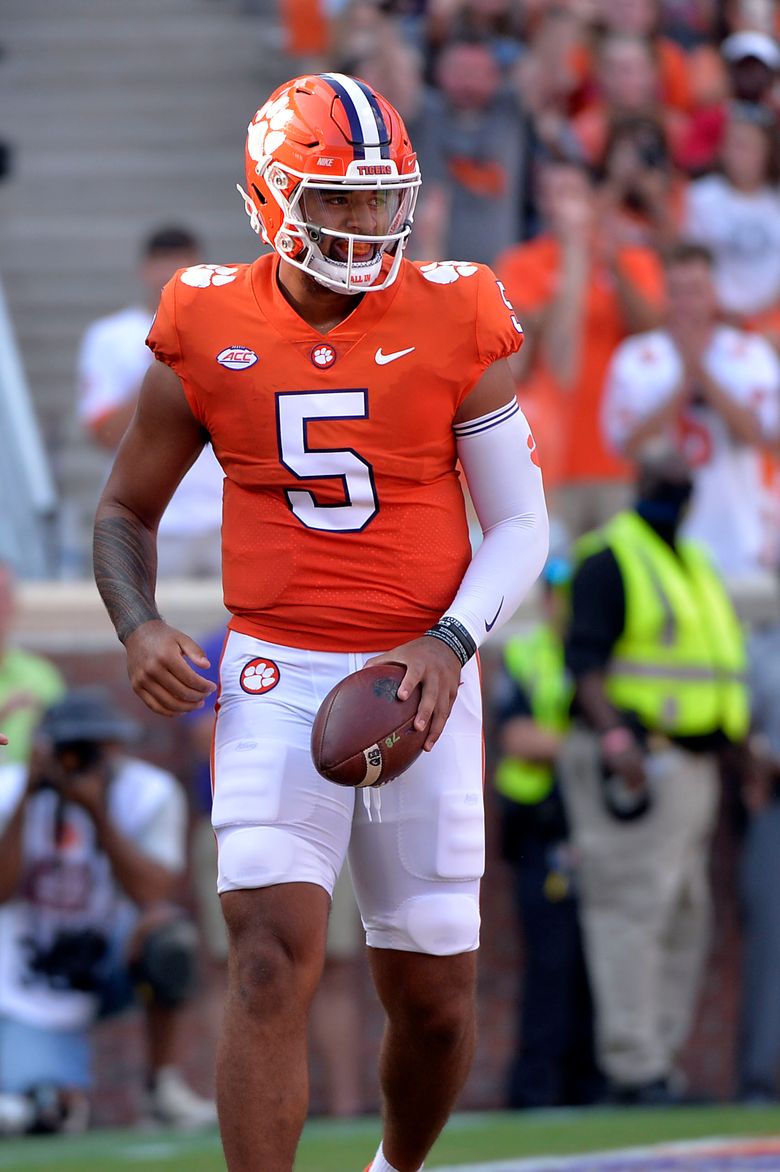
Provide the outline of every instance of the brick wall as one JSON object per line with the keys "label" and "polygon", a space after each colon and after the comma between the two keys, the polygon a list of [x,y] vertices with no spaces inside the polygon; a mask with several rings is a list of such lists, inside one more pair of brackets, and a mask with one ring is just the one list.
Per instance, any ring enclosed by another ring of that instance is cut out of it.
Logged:
{"label": "brick wall", "polygon": [[[504,1076],[514,1042],[516,1008],[523,966],[522,947],[514,921],[509,871],[497,856],[497,810],[489,790],[487,804],[488,861],[483,890],[483,945],[481,951],[479,998],[480,1039],[475,1062],[461,1101],[464,1109],[488,1109],[502,1106]],[[723,809],[713,853],[714,929],[711,957],[704,981],[695,1031],[686,1050],[684,1066],[694,1089],[720,1099],[732,1094],[735,1029],[738,998],[739,933],[734,881],[737,849],[733,818]],[[131,1124],[140,1109],[143,1074],[142,1022],[137,1014],[131,1013],[116,1021],[104,1023],[97,1029],[94,1116],[99,1125]],[[176,723],[154,718],[129,692],[122,652],[54,656],[71,683],[105,682],[126,709],[142,721],[149,732],[144,745],[149,758],[185,777],[187,764],[186,744]],[[216,1030],[214,1004],[218,996],[214,974],[206,968],[199,1000],[185,1012],[183,1022],[183,1067],[192,1084],[204,1094],[213,1091],[213,1057]],[[361,1053],[367,1110],[378,1105],[378,1090],[374,1066],[382,1025],[381,1014],[362,958],[356,962],[355,985],[364,1024]],[[312,1112],[324,1111],[324,1074],[317,1054],[312,1055]],[[489,652],[484,658],[485,678],[489,681],[495,658]],[[488,755],[491,741],[488,728]]]}

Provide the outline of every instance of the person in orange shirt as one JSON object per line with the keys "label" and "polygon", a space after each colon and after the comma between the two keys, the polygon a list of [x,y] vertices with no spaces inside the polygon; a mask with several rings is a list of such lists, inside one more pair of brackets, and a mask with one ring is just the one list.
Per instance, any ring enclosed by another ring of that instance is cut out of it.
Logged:
{"label": "person in orange shirt", "polygon": [[285,52],[292,57],[300,57],[324,55],[329,48],[330,32],[327,16],[321,0],[282,0],[280,7],[280,15],[285,37]]}
{"label": "person in orange shirt", "polygon": [[[649,248],[616,246],[610,220],[597,222],[598,205],[593,181],[584,169],[570,162],[550,160],[541,165],[539,194],[546,230],[530,242],[513,247],[497,260],[497,272],[509,295],[520,306],[527,342],[517,361],[518,395],[524,401],[526,378],[542,379],[547,396],[555,399],[557,410],[547,413],[557,417],[557,434],[552,441],[559,449],[559,485],[552,499],[552,507],[574,537],[600,524],[626,503],[631,490],[628,466],[606,447],[600,431],[600,407],[605,374],[614,348],[628,333],[651,328],[660,321],[663,280],[658,256]],[[544,461],[547,434],[539,434],[540,454]]]}
{"label": "person in orange shirt", "polygon": [[[216,1073],[221,1132],[228,1172],[291,1172],[307,1108],[307,1029],[310,1004],[322,971],[330,897],[347,853],[375,985],[388,1018],[380,1061],[384,1132],[370,1172],[418,1172],[466,1078],[473,1054],[480,881],[484,860],[481,712],[477,646],[511,615],[545,564],[548,528],[538,455],[517,401],[508,359],[521,345],[522,330],[502,285],[486,266],[461,261],[414,264],[403,259],[421,173],[398,111],[366,84],[345,74],[294,78],[272,95],[248,126],[244,202],[252,225],[274,249],[250,265],[198,265],[177,273],[165,288],[148,343],[156,357],[97,510],[94,548],[95,580],[127,654],[132,685],[151,710],[167,717],[197,709],[214,687],[198,672],[210,666],[197,642],[163,621],[155,603],[155,533],[167,499],[208,438],[224,470],[223,583],[230,624],[221,659],[212,771],[221,904],[228,931],[229,985]],[[379,791],[334,786],[315,771],[310,752],[311,727],[323,698],[340,679],[369,662],[403,664],[400,697],[422,685],[415,726],[426,733],[425,751],[401,779]],[[472,557],[459,464],[485,536]]]}

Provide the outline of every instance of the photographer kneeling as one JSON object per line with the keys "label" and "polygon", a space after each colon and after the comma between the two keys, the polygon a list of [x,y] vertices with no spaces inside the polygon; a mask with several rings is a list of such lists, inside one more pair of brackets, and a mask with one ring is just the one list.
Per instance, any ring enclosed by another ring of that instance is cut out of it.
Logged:
{"label": "photographer kneeling", "polygon": [[183,1081],[174,1064],[179,1013],[195,986],[197,939],[195,927],[172,901],[185,864],[187,815],[184,795],[173,775],[121,751],[140,731],[114,707],[101,689],[85,688],[74,690],[46,711],[39,726],[30,767],[13,764],[0,767],[0,1130],[79,1130],[87,1125],[90,1078],[90,1030],[96,1020],[140,1000],[145,1011],[148,1059],[147,1109],[160,1122],[189,1127],[216,1123],[215,1104],[196,1095]]}

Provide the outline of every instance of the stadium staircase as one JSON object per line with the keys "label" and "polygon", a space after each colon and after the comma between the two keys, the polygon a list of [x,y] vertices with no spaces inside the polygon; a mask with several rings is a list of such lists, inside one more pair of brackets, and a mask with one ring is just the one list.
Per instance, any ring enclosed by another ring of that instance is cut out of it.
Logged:
{"label": "stadium staircase", "polygon": [[104,461],[84,437],[74,419],[76,354],[81,332],[91,320],[135,299],[134,273],[139,241],[161,223],[181,222],[192,227],[204,240],[207,261],[251,260],[258,250],[233,185],[241,178],[245,127],[256,106],[292,69],[284,54],[273,0],[71,0],[56,6],[48,0],[3,0],[0,29],[0,135],[14,150],[10,177],[0,184],[0,270],[39,422],[61,499],[60,537],[62,577],[77,577],[89,573],[88,532]]}

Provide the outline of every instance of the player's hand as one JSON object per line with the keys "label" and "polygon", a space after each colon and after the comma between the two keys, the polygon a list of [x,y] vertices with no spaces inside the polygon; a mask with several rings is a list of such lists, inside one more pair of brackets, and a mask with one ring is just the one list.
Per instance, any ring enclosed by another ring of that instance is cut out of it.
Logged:
{"label": "player's hand", "polygon": [[6,735],[0,732],[0,746],[8,745],[8,739]]}
{"label": "player's hand", "polygon": [[151,710],[161,715],[172,717],[203,707],[206,697],[216,690],[216,686],[197,672],[194,667],[209,668],[209,662],[201,647],[189,636],[160,620],[151,620],[138,627],[125,641],[130,682],[135,692]]}
{"label": "player's hand", "polygon": [[555,225],[564,247],[587,252],[595,216],[595,206],[589,197],[584,197],[577,193],[568,193],[557,198],[554,211]]}
{"label": "player's hand", "polygon": [[58,776],[58,768],[50,742],[38,732],[33,739],[28,766],[26,790],[27,794],[31,795],[44,786],[53,784],[53,778]]}
{"label": "player's hand", "polygon": [[670,334],[675,347],[683,364],[685,375],[687,381],[702,382],[701,374],[703,357],[711,338],[710,330],[692,330],[680,322],[670,324]]}
{"label": "player's hand", "polygon": [[419,683],[422,687],[422,694],[414,727],[420,730],[428,728],[428,734],[423,751],[431,751],[442,732],[455,700],[460,682],[461,665],[453,651],[442,640],[428,636],[423,636],[370,659],[368,664],[399,663],[406,667],[406,673],[398,689],[399,699],[406,699]]}

